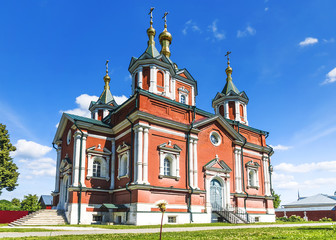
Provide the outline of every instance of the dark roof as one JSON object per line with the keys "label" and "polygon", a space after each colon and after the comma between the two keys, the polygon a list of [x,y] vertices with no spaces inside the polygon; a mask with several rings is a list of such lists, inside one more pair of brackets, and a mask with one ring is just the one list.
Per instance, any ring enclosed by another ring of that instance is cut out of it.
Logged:
{"label": "dark roof", "polygon": [[96,125],[110,128],[110,126],[106,124],[101,121],[89,118],[84,117],[71,114],[65,113],[64,114],[69,117],[75,121],[80,121],[90,123]]}
{"label": "dark roof", "polygon": [[40,196],[39,202],[44,204],[45,205],[53,205],[53,197],[50,195],[41,195],[41,198]]}

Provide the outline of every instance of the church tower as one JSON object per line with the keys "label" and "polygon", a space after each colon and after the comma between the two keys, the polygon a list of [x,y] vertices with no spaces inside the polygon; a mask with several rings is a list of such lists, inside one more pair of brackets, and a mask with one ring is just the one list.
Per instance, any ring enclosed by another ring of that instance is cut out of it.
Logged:
{"label": "church tower", "polygon": [[248,125],[247,116],[247,106],[249,99],[244,91],[240,92],[234,84],[232,78],[232,69],[230,66],[229,54],[232,52],[227,52],[226,57],[227,55],[227,63],[228,65],[225,71],[227,75],[226,83],[221,93],[217,93],[215,97],[212,102],[212,105],[215,111],[215,113],[220,115],[227,119],[234,120],[232,121],[237,121],[243,124]]}
{"label": "church tower", "polygon": [[160,54],[156,48],[154,39],[156,32],[153,26],[153,18],[152,13],[155,8],[151,8],[149,15],[150,15],[150,26],[147,30],[148,39],[149,37],[147,48],[143,54],[138,58],[132,57],[129,67],[129,71],[132,77],[132,91],[133,95],[137,90],[144,90],[149,92],[183,104],[195,106],[195,98],[197,94],[197,83],[191,75],[186,69],[179,69],[175,63],[170,58],[171,54],[170,49],[170,45],[172,41],[172,36],[167,29],[167,22],[166,18],[168,13],[164,13],[164,30],[159,36],[159,40],[162,47],[160,52]]}
{"label": "church tower", "polygon": [[105,84],[104,89],[98,100],[96,102],[92,101],[90,104],[89,109],[91,113],[91,118],[97,120],[101,120],[109,114],[109,110],[112,110],[118,107],[118,105],[115,101],[111,93],[109,84],[111,79],[109,75],[108,74],[108,63],[109,61],[107,59],[105,66],[106,64],[106,75],[104,76],[104,80]]}

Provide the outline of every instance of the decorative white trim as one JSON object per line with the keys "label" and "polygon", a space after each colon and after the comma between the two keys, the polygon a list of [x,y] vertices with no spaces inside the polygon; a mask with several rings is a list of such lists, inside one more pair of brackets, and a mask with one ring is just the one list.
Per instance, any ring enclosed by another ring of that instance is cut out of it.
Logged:
{"label": "decorative white trim", "polygon": [[[179,176],[180,170],[179,162],[181,149],[176,144],[172,145],[170,140],[167,145],[167,143],[162,144],[158,146],[160,159],[159,170],[159,177],[162,178],[166,177],[169,178],[174,178],[177,180],[181,179],[180,178],[180,174]],[[164,160],[167,158],[170,162],[170,174],[172,175],[166,176],[164,173]]]}
{"label": "decorative white trim", "polygon": [[113,139],[111,138],[99,135],[88,133],[88,136],[94,138],[106,140],[110,141]]}
{"label": "decorative white trim", "polygon": [[[212,131],[209,136],[210,142],[215,146],[219,146],[221,143],[222,142],[220,134],[216,131]],[[215,139],[216,137],[217,143],[214,143],[212,139],[212,135]]]}

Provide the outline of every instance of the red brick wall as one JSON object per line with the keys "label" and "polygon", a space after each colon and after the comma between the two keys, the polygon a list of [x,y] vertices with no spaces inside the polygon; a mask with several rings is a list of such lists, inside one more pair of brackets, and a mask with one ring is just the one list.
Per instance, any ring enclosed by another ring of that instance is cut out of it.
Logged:
{"label": "red brick wall", "polygon": [[[317,221],[325,217],[333,219],[333,221],[336,221],[336,211],[334,210],[323,210],[319,211],[306,211],[306,215],[308,218],[308,220]],[[303,218],[304,216],[304,211],[286,211],[286,216],[289,217],[293,215],[299,216]],[[282,212],[276,212],[276,217],[283,217],[284,215],[284,211],[280,211]]]}

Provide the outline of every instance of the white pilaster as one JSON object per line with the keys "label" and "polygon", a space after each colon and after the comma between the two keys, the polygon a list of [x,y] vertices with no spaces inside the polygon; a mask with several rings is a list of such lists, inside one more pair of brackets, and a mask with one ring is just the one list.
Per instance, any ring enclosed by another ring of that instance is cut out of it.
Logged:
{"label": "white pilaster", "polygon": [[243,108],[244,108],[244,116],[245,124],[248,125],[247,114],[247,105],[245,104]]}
{"label": "white pilaster", "polygon": [[235,184],[237,194],[242,192],[242,183],[241,166],[241,150],[237,149],[234,150],[235,156]]}
{"label": "white pilaster", "polygon": [[161,176],[165,175],[164,174],[164,157],[163,152],[160,152],[160,164],[159,171]]}
{"label": "white pilaster", "polygon": [[133,180],[134,178],[133,182],[136,182],[137,178],[137,163],[138,153],[137,155],[138,149],[138,129],[134,129],[134,155],[133,153],[134,159],[130,159],[130,161],[133,161],[134,176]]}
{"label": "white pilaster", "polygon": [[262,159],[263,159],[264,176],[265,193],[266,196],[270,196],[271,195],[270,184],[270,174],[268,164],[269,166],[268,160],[268,156],[264,155]]}
{"label": "white pilaster", "polygon": [[137,156],[137,163],[136,168],[137,166],[137,174],[136,183],[142,183],[142,175],[143,177],[142,167],[143,161],[142,163],[143,153],[143,128],[141,127],[139,127],[137,132],[138,138]]}
{"label": "white pilaster", "polygon": [[190,186],[194,187],[193,170],[194,169],[193,166],[193,140],[190,139],[188,145],[189,143],[189,170]]}
{"label": "white pilaster", "polygon": [[143,181],[145,184],[149,184],[148,179],[148,132],[149,132],[148,128],[144,128],[144,141],[143,158]]}
{"label": "white pilaster", "polygon": [[194,88],[195,90],[194,86],[192,86],[191,91],[191,105],[194,106],[195,106],[195,95]]}
{"label": "white pilaster", "polygon": [[239,102],[237,101],[235,101],[235,121],[240,121],[241,120],[240,117],[240,113]]}
{"label": "white pilaster", "polygon": [[230,208],[231,205],[230,200],[230,180],[228,177],[225,182],[226,186],[225,187],[225,194],[226,198],[225,196],[226,199],[225,204],[226,204],[226,208]]}
{"label": "white pilaster", "polygon": [[57,157],[56,168],[56,173],[55,188],[55,192],[59,192],[60,188],[59,189],[60,185],[60,183],[59,185],[60,181],[59,176],[60,172],[59,168],[61,160],[61,146],[58,146],[57,151],[56,149],[57,153]]}
{"label": "white pilaster", "polygon": [[194,159],[193,164],[193,174],[194,180],[193,178],[194,184],[194,188],[198,188],[198,167],[197,150],[197,140],[194,140],[193,143],[193,161]]}
{"label": "white pilaster", "polygon": [[86,157],[86,144],[87,134],[84,133],[82,140],[82,144],[81,159],[81,165],[80,169],[81,173],[81,177],[80,182],[81,180],[82,187],[86,187],[85,182],[85,173]]}
{"label": "white pilaster", "polygon": [[229,119],[229,105],[227,100],[224,104],[224,115],[226,119]]}
{"label": "white pilaster", "polygon": [[176,176],[179,177],[180,177],[180,173],[179,175],[180,169],[180,157],[178,154],[176,157]]}
{"label": "white pilaster", "polygon": [[79,166],[80,150],[80,143],[81,133],[78,131],[76,131],[74,135],[74,143],[73,160],[73,164],[72,181],[72,185],[77,187],[78,186],[79,176],[79,170],[80,166]]}
{"label": "white pilaster", "polygon": [[143,73],[142,72],[143,70],[141,66],[138,70],[138,87],[142,89],[143,87]]}
{"label": "white pilaster", "polygon": [[115,181],[115,164],[116,166],[115,157],[115,150],[116,152],[115,145],[115,138],[112,138],[112,142],[111,157],[111,178],[110,189],[114,189]]}
{"label": "white pilaster", "polygon": [[164,74],[164,87],[165,85],[164,89],[165,95],[166,96],[170,97],[169,82],[169,71],[165,71]]}
{"label": "white pilaster", "polygon": [[157,68],[154,66],[150,66],[150,84],[149,91],[155,93],[157,93]]}
{"label": "white pilaster", "polygon": [[175,86],[176,84],[176,80],[172,78],[171,87],[172,88],[171,91],[171,98],[172,100],[176,100],[176,90]]}

